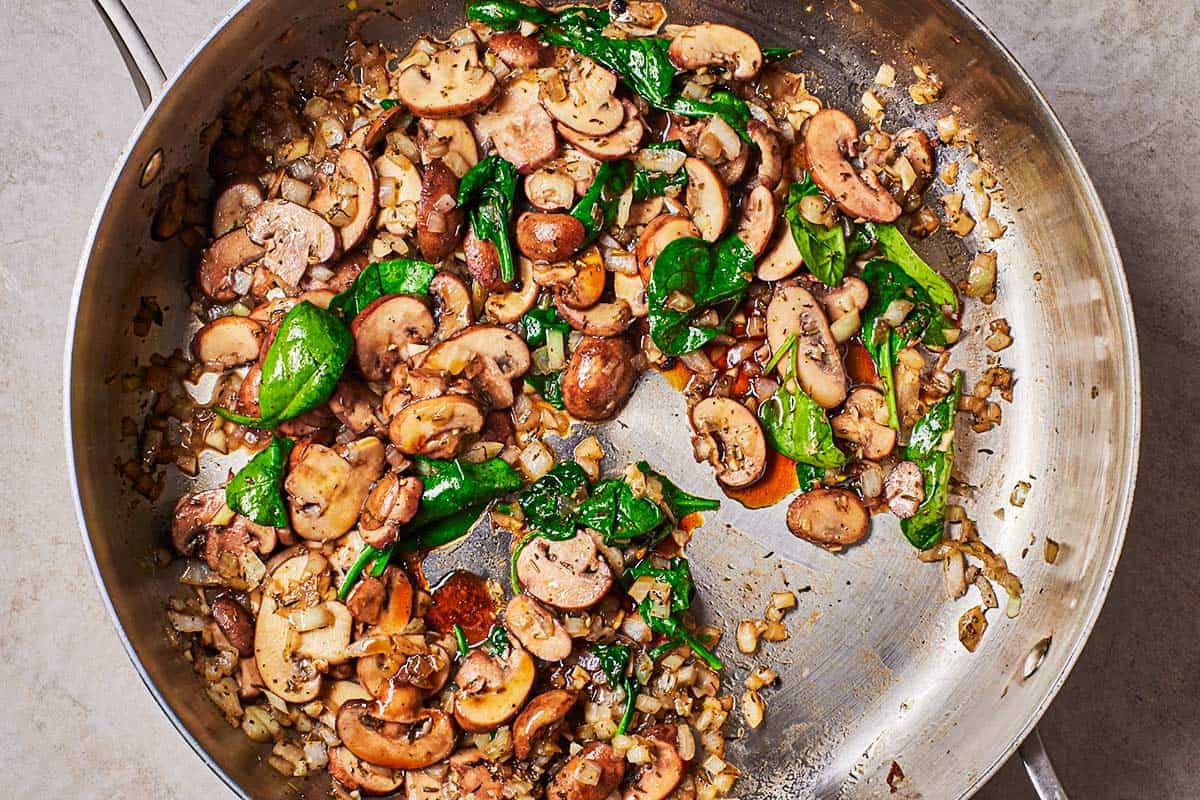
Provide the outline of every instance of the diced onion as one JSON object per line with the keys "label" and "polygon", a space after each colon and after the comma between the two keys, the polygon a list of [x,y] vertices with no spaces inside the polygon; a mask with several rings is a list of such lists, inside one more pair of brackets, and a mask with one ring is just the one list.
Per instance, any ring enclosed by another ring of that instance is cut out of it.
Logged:
{"label": "diced onion", "polygon": [[521,453],[518,460],[520,466],[530,479],[535,480],[548,473],[553,466],[553,454],[539,441],[534,441],[525,448]]}
{"label": "diced onion", "polygon": [[831,331],[835,339],[839,343],[843,343],[847,341],[857,333],[861,327],[861,319],[858,310],[853,310],[845,314],[832,323],[831,327]]}

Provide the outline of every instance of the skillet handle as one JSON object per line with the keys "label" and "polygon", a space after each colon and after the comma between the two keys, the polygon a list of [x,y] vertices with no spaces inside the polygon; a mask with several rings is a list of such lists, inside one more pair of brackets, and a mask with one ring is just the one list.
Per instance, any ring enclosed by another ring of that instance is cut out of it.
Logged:
{"label": "skillet handle", "polygon": [[91,0],[101,16],[122,56],[143,107],[148,107],[153,98],[154,92],[166,83],[166,76],[160,63],[134,20],[121,0]]}
{"label": "skillet handle", "polygon": [[1019,753],[1031,782],[1040,800],[1067,800],[1067,795],[1055,772],[1039,733],[1036,727],[1019,747]]}

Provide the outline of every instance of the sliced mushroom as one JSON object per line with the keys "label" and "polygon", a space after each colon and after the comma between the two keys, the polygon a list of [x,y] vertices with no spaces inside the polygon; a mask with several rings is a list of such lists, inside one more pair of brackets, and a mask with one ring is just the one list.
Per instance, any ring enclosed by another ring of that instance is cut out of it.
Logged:
{"label": "sliced mushroom", "polygon": [[728,223],[730,212],[730,204],[728,192],[722,179],[708,163],[698,158],[688,157],[685,161],[684,166],[688,179],[685,195],[685,202],[694,223],[703,238],[711,242],[719,238]]}
{"label": "sliced mushroom", "polygon": [[265,256],[266,248],[254,242],[244,227],[234,230],[220,237],[204,250],[197,271],[197,282],[202,292],[209,298],[217,302],[226,303],[233,301],[246,291],[235,288],[237,273]]}
{"label": "sliced mushroom", "polygon": [[764,123],[756,119],[752,119],[747,124],[747,132],[752,142],[756,145],[759,155],[758,165],[755,182],[773,191],[778,187],[783,175],[784,159],[778,136]]}
{"label": "sliced mushroom", "polygon": [[424,168],[417,217],[417,242],[422,255],[428,262],[437,263],[445,259],[453,252],[461,237],[461,228],[463,221],[463,212],[456,204],[458,180],[452,170],[439,159],[431,160]]}
{"label": "sliced mushroom", "polygon": [[530,353],[527,345],[516,333],[497,326],[476,325],[461,332],[429,349],[418,367],[423,373],[445,376],[466,376],[479,389],[486,394],[493,408],[509,408],[513,401],[511,382],[528,372],[530,364]]}
{"label": "sliced mushroom", "polygon": [[472,650],[466,656],[455,677],[455,683],[460,689],[455,695],[454,718],[464,730],[476,733],[492,731],[515,717],[531,691],[536,675],[536,666],[528,653],[516,643],[510,643],[507,651],[502,657],[491,654],[481,649]]}
{"label": "sliced mushroom", "polygon": [[641,318],[648,316],[648,305],[646,285],[642,280],[640,274],[627,275],[620,272],[613,272],[613,287],[614,295],[617,299],[622,300],[629,306],[632,317]]}
{"label": "sliced mushroom", "polygon": [[254,653],[254,618],[245,606],[229,595],[219,595],[212,600],[210,607],[213,618],[222,633],[242,658],[252,657]]}
{"label": "sliced mushroom", "polygon": [[555,211],[568,209],[572,206],[575,196],[575,181],[571,176],[552,167],[544,167],[528,175],[524,180],[524,192],[531,205],[543,211]]}
{"label": "sliced mushroom", "polygon": [[429,293],[434,305],[438,324],[436,335],[437,340],[444,340],[475,323],[474,312],[469,289],[461,278],[449,272],[439,271],[430,282]]}
{"label": "sliced mushroom", "polygon": [[541,537],[534,538],[525,545],[517,559],[517,577],[528,593],[542,602],[563,610],[582,610],[595,605],[613,586],[613,573],[606,561],[599,555],[594,541],[586,534],[578,533],[569,539],[556,541]]}
{"label": "sliced mushroom", "polygon": [[354,337],[356,358],[361,373],[369,381],[384,381],[396,365],[410,357],[409,345],[426,343],[434,335],[435,325],[431,312],[422,301],[407,295],[385,295],[369,303],[351,322],[350,331]]}
{"label": "sliced mushroom", "polygon": [[654,751],[652,760],[638,766],[631,783],[622,794],[622,800],[664,800],[676,789],[684,775],[686,765],[675,746],[678,737],[676,725],[659,725],[644,734],[650,741]]}
{"label": "sliced mushroom", "polygon": [[821,299],[831,320],[835,321],[848,314],[860,312],[865,308],[869,300],[869,288],[866,283],[859,278],[851,276],[844,279],[841,285],[836,289],[826,292]]}
{"label": "sliced mushroom", "polygon": [[693,71],[707,66],[724,68],[737,80],[747,80],[755,77],[763,63],[762,52],[755,39],[745,32],[727,25],[712,23],[702,23],[686,28],[672,39],[668,52],[670,60],[680,69]]}
{"label": "sliced mushroom", "polygon": [[499,255],[497,249],[490,241],[476,237],[473,229],[468,227],[463,246],[465,259],[468,270],[475,282],[488,291],[505,291],[511,286],[502,279]]}
{"label": "sliced mushroom", "polygon": [[383,444],[377,437],[368,437],[340,446],[339,452],[319,444],[311,444],[303,448],[284,482],[288,498],[292,528],[300,537],[312,541],[327,541],[343,535],[355,525],[371,487],[382,473],[385,457]]}
{"label": "sliced mushroom", "polygon": [[413,63],[404,69],[394,83],[397,94],[414,115],[430,118],[461,117],[485,106],[495,97],[498,87],[495,75],[481,64],[476,44],[467,44],[440,50],[432,55],[427,65]]}
{"label": "sliced mushroom", "polygon": [[639,373],[637,366],[637,352],[625,336],[604,338],[585,337],[574,349],[561,380],[563,402],[566,410],[579,419],[589,421],[600,421],[612,418],[620,411],[630,396]]}
{"label": "sliced mushroom", "polygon": [[402,119],[409,119],[406,107],[398,104],[382,110],[373,120],[355,129],[347,139],[350,146],[369,154],[377,145],[381,143],[392,124]]}
{"label": "sliced mushroom", "polygon": [[598,136],[581,133],[566,125],[559,123],[558,132],[565,140],[584,153],[600,161],[609,161],[623,158],[633,153],[638,147],[644,136],[646,130],[635,105],[628,101],[622,101],[625,115],[624,121],[620,127],[610,133]]}
{"label": "sliced mushroom", "polygon": [[586,745],[557,772],[547,789],[547,800],[604,800],[619,787],[625,771],[625,760],[609,744],[597,741]]}
{"label": "sliced mushroom", "polygon": [[300,656],[311,659],[314,663],[331,665],[342,664],[349,659],[344,652],[350,641],[353,629],[354,621],[347,607],[342,603],[335,600],[328,600],[317,606],[332,618],[328,624],[318,628],[301,632],[294,652]]}
{"label": "sliced mushroom", "polygon": [[560,689],[556,689],[539,694],[529,702],[513,722],[512,733],[514,752],[518,759],[527,759],[534,753],[534,746],[538,738],[544,736],[564,719],[577,700],[575,693]]}
{"label": "sliced mushroom", "polygon": [[251,240],[270,249],[262,257],[262,265],[288,286],[296,287],[310,265],[329,261],[337,253],[338,241],[334,227],[319,215],[300,205],[284,200],[269,200],[258,206],[248,217],[245,229]]}
{"label": "sliced mushroom", "polygon": [[416,722],[409,724],[388,722],[372,715],[375,703],[363,700],[352,700],[343,704],[337,715],[336,731],[344,746],[361,759],[375,765],[397,769],[420,769],[440,761],[450,755],[456,743],[456,731],[448,715],[437,709],[425,709]]}
{"label": "sliced mushroom", "polygon": [[478,433],[484,425],[484,411],[475,400],[461,395],[447,395],[417,401],[406,406],[393,418],[389,426],[389,438],[398,451],[407,455],[422,455],[432,458],[453,458],[462,450],[465,437]]}
{"label": "sliced mushroom", "polygon": [[531,173],[554,158],[558,152],[558,143],[553,120],[539,100],[537,81],[531,76],[521,76],[507,84],[498,102],[487,111],[476,116],[474,121],[477,134],[481,140],[491,142],[497,154],[514,165],[521,174]]}
{"label": "sliced mushroom", "polygon": [[423,119],[419,121],[417,142],[423,166],[439,158],[460,178],[479,161],[478,146],[469,126],[464,120],[455,118],[445,119]]}
{"label": "sliced mushroom", "polygon": [[360,577],[346,599],[346,607],[356,622],[373,625],[377,622],[381,613],[386,596],[386,588],[380,579],[368,575]]}
{"label": "sliced mushroom", "polygon": [[653,268],[655,257],[671,242],[680,238],[701,238],[701,232],[691,220],[684,216],[665,214],[657,217],[647,224],[639,238],[635,250],[635,254],[643,281],[648,284]]}
{"label": "sliced mushroom", "polygon": [[512,69],[528,69],[538,66],[543,60],[547,52],[546,48],[535,38],[514,31],[496,33],[488,40],[487,47],[499,60]]}
{"label": "sliced mushroom", "polygon": [[582,134],[593,136],[602,136],[613,132],[623,123],[625,115],[621,102],[615,95],[617,80],[615,75],[589,58],[579,56],[568,60],[561,69],[551,73],[549,79],[542,82],[540,97],[543,106],[557,121]]}
{"label": "sliced mushroom", "polygon": [[382,549],[395,541],[401,527],[411,520],[418,508],[423,488],[422,480],[414,476],[400,477],[393,473],[387,473],[377,482],[368,495],[359,523],[359,532],[366,543],[378,549]]}
{"label": "sliced mushroom", "polygon": [[848,216],[878,222],[891,222],[898,218],[902,208],[868,171],[861,178],[847,158],[858,137],[858,131],[853,119],[840,110],[823,108],[809,120],[804,137],[804,153],[809,172],[813,180]]}
{"label": "sliced mushroom", "polygon": [[330,681],[324,681],[319,695],[323,708],[320,719],[332,729],[336,723],[336,715],[341,706],[349,700],[360,699],[369,701],[373,699],[369,692],[357,682],[350,680],[334,680]]}
{"label": "sliced mushroom", "polygon": [[[271,573],[264,585],[255,628],[254,641],[255,662],[266,688],[288,702],[304,703],[317,697],[321,686],[321,675],[312,659],[302,656],[298,642],[320,630],[299,633],[288,617],[280,613],[279,598],[296,590],[303,584],[311,582],[314,593],[318,577],[327,569],[328,563],[320,554],[304,551],[283,561]],[[343,650],[349,641],[349,626],[345,628],[346,641],[340,643]]]}
{"label": "sliced mushroom", "polygon": [[416,166],[406,157],[400,153],[389,150],[375,160],[375,168],[380,180],[381,203],[384,207],[378,217],[379,226],[394,235],[408,236],[415,230],[422,191],[422,177]]}
{"label": "sliced mushroom", "polygon": [[555,307],[563,318],[572,328],[589,336],[605,337],[616,336],[624,332],[632,324],[633,318],[629,305],[623,300],[617,299],[612,302],[600,302],[585,310],[572,308],[556,296]]}
{"label": "sliced mushroom", "polygon": [[919,466],[911,461],[901,461],[890,471],[884,483],[884,492],[889,508],[895,516],[901,519],[907,519],[914,516],[925,499],[926,495],[923,475]]}
{"label": "sliced mushroom", "polygon": [[524,212],[518,219],[516,225],[516,234],[517,246],[521,253],[532,260],[557,262],[567,260],[580,248],[586,236],[586,230],[582,222],[574,216],[564,213]]}
{"label": "sliced mushroom", "polygon": [[708,461],[714,468],[718,481],[729,488],[740,488],[751,485],[761,478],[766,468],[767,448],[763,431],[753,413],[738,401],[727,397],[708,397],[693,406],[690,416],[695,435],[693,443],[697,459]]}
{"label": "sliced mushroom", "polygon": [[797,379],[802,389],[821,407],[831,409],[840,405],[846,396],[846,375],[837,346],[823,311],[811,293],[796,284],[777,289],[767,308],[767,337],[772,353],[780,352],[789,336],[795,335],[794,356],[782,358],[777,367],[780,376],[785,379],[791,375],[793,363],[797,368]]}
{"label": "sliced mushroom", "polygon": [[737,230],[737,234],[752,252],[756,258],[763,253],[770,241],[777,215],[776,201],[770,189],[760,184],[753,189],[743,200]]}
{"label": "sliced mushroom", "polygon": [[217,488],[196,493],[183,495],[176,503],[173,513],[171,536],[176,551],[185,556],[195,555],[197,545],[203,541],[205,529],[225,507],[226,493],[224,488]]}
{"label": "sliced mushroom", "polygon": [[261,186],[256,177],[242,176],[231,180],[221,187],[214,203],[211,223],[212,235],[217,238],[222,237],[244,223],[248,214],[266,199]]}
{"label": "sliced mushroom", "polygon": [[853,390],[846,400],[843,411],[831,419],[832,430],[837,437],[858,444],[863,458],[874,461],[882,459],[894,449],[896,442],[896,431],[889,426],[889,413],[884,395],[873,387],[863,386]]}
{"label": "sliced mushroom", "polygon": [[790,531],[798,537],[834,550],[856,543],[866,535],[869,522],[869,515],[858,496],[849,490],[837,488],[820,488],[798,495],[788,507],[787,524]]}
{"label": "sliced mushroom", "polygon": [[600,299],[606,287],[608,274],[599,249],[596,245],[591,245],[569,262],[570,279],[556,286],[556,297],[564,304],[576,309],[587,309],[595,305]]}
{"label": "sliced mushroom", "polygon": [[358,380],[347,376],[340,381],[329,401],[329,409],[339,422],[355,434],[363,434],[380,424],[380,412],[381,398],[370,387]]}
{"label": "sliced mushroom", "polygon": [[[384,571],[383,579],[387,592],[387,600],[377,624],[377,631],[387,635],[399,635],[405,632],[412,618],[416,600],[414,588],[405,573],[397,567],[390,566]],[[445,655],[441,647],[434,649],[435,672],[441,671],[439,656]],[[444,676],[438,685],[439,690],[445,680]],[[448,670],[448,656],[445,661]],[[413,481],[411,477],[403,480]]]}
{"label": "sliced mushroom", "polygon": [[764,281],[777,281],[785,279],[797,271],[803,264],[803,258],[796,244],[787,221],[785,219],[770,248],[756,263],[756,277]]}
{"label": "sliced mushroom", "polygon": [[341,248],[344,252],[351,250],[362,241],[375,218],[378,193],[378,183],[375,171],[368,157],[359,149],[346,148],[338,155],[335,172],[323,179],[318,190],[309,201],[308,207],[339,228]]}
{"label": "sliced mushroom", "polygon": [[265,331],[259,323],[249,318],[232,315],[219,318],[203,326],[195,335],[192,342],[192,351],[198,361],[206,365],[224,370],[243,365],[257,360]]}
{"label": "sliced mushroom", "polygon": [[377,796],[392,794],[400,789],[404,782],[404,771],[373,765],[360,760],[347,748],[342,745],[328,749],[328,769],[333,778],[350,791],[357,791],[364,795]]}
{"label": "sliced mushroom", "polygon": [[535,305],[541,288],[534,279],[534,270],[532,261],[524,256],[518,258],[519,288],[508,292],[490,294],[485,301],[484,307],[486,315],[502,324],[511,324],[516,322]]}
{"label": "sliced mushroom", "polygon": [[508,602],[505,612],[505,623],[508,628],[527,650],[542,661],[560,661],[568,657],[572,650],[572,639],[564,627],[553,614],[528,595],[518,593]]}

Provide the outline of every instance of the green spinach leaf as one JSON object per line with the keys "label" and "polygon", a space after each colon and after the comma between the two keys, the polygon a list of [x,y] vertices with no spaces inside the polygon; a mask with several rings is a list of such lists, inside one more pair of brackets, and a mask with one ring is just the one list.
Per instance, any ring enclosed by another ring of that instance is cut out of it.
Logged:
{"label": "green spinach leaf", "polygon": [[789,378],[778,391],[759,406],[758,417],[775,450],[801,464],[805,464],[822,470],[841,468],[847,461],[847,457],[834,443],[832,428],[824,410]]}
{"label": "green spinach leaf", "polygon": [[596,657],[610,687],[622,689],[625,695],[625,709],[615,734],[617,736],[625,734],[632,720],[639,687],[636,677],[628,673],[631,653],[629,645],[593,643],[589,648]]}
{"label": "green spinach leaf", "polygon": [[840,285],[844,277],[847,261],[847,244],[843,228],[838,224],[828,228],[805,219],[801,212],[801,203],[804,197],[820,195],[820,190],[806,174],[804,180],[793,183],[790,188],[785,213],[794,240],[808,270],[826,285],[833,287]]}
{"label": "green spinach leaf", "polygon": [[681,489],[662,474],[653,470],[645,460],[637,463],[638,468],[644,475],[658,480],[661,487],[663,501],[676,521],[694,512],[714,510],[720,507],[720,502],[714,499],[706,498],[691,494]]}
{"label": "green spinach leaf", "polygon": [[765,47],[761,49],[764,64],[768,64],[777,63],[788,59],[802,52],[800,48],[774,47]]}
{"label": "green spinach leaf", "polygon": [[627,482],[621,478],[611,478],[597,484],[590,498],[581,503],[576,513],[576,523],[580,526],[590,528],[600,533],[606,544],[621,545],[656,531],[667,519],[661,508],[649,498],[636,496]]}
{"label": "green spinach leaf", "polygon": [[565,410],[565,403],[563,398],[561,381],[562,370],[540,375],[535,375],[528,372],[524,378],[524,382],[540,395],[544,400],[556,409]]}
{"label": "green spinach leaf", "polygon": [[797,462],[795,466],[798,480],[798,486],[801,492],[808,492],[815,488],[818,483],[824,479],[825,470],[819,468],[805,463]]}
{"label": "green spinach leaf", "polygon": [[940,542],[944,531],[947,500],[954,458],[954,418],[961,393],[962,377],[960,372],[956,377],[953,389],[947,396],[934,403],[914,427],[904,454],[906,460],[914,461],[920,469],[924,480],[925,498],[912,518],[901,520],[901,530],[912,545],[922,550],[930,548]]}
{"label": "green spinach leaf", "polygon": [[435,522],[454,516],[467,508],[484,504],[495,498],[519,489],[524,484],[520,474],[499,456],[477,464],[458,460],[439,460],[418,456],[415,460],[418,474],[424,485],[419,509],[408,525],[408,530],[417,531]]}
{"label": "green spinach leaf", "polygon": [[[679,557],[670,560],[666,568],[656,567],[646,559],[625,572],[625,580],[635,579],[641,574],[649,575],[655,580],[671,586],[671,597],[669,613],[663,616],[652,595],[647,595],[637,606],[639,613],[653,632],[680,643],[686,643],[695,655],[704,661],[713,670],[723,669],[722,661],[682,623],[681,615],[690,606],[693,587],[692,577],[686,559]],[[662,652],[656,647],[655,652]]]}
{"label": "green spinach leaf", "polygon": [[273,437],[270,443],[251,458],[249,462],[232,477],[226,488],[226,502],[231,509],[260,525],[279,528],[289,527],[287,508],[282,492],[282,487],[287,459],[294,444],[290,439]]}
{"label": "green spinach leaf", "polygon": [[688,117],[702,117],[720,116],[744,141],[750,141],[747,128],[751,115],[746,101],[729,91],[722,89],[712,91],[707,99],[702,100],[676,95],[661,103],[654,103],[657,107]]}
{"label": "green spinach leaf", "polygon": [[877,242],[884,257],[900,267],[926,294],[935,305],[957,308],[957,298],[951,284],[929,265],[916,253],[903,235],[894,224],[877,224],[867,223],[866,227]]}
{"label": "green spinach leaf", "polygon": [[633,171],[630,161],[601,161],[591,185],[586,193],[580,199],[569,213],[583,224],[586,232],[585,243],[590,242],[613,225],[616,219],[622,195],[631,182]]}
{"label": "green spinach leaf", "polygon": [[563,460],[555,464],[550,471],[537,480],[521,493],[518,500],[528,526],[550,533],[568,537],[574,534],[576,528],[575,509],[588,495],[589,480],[582,467],[573,460]]}
{"label": "green spinach leaf", "polygon": [[368,305],[381,296],[396,294],[428,295],[429,287],[438,267],[427,262],[413,259],[393,259],[370,264],[357,276],[351,286],[333,298],[328,309],[339,314],[346,320],[351,320]]}
{"label": "green spinach leaf", "polygon": [[511,648],[511,644],[506,629],[501,625],[496,624],[491,630],[480,646],[484,648],[497,658],[505,658]]}
{"label": "green spinach leaf", "polygon": [[533,349],[543,346],[547,343],[546,334],[550,331],[556,331],[566,338],[570,332],[570,326],[559,314],[553,306],[543,307],[534,307],[523,316],[519,323],[522,329],[524,338],[529,347]]}
{"label": "green spinach leaf", "polygon": [[668,585],[671,589],[670,609],[673,613],[687,610],[690,606],[694,591],[694,584],[688,561],[681,557],[672,557],[665,567],[657,567],[650,558],[643,558],[625,571],[625,578],[629,583],[640,577],[647,576],[658,582]]}
{"label": "green spinach leaf", "polygon": [[[695,350],[707,343],[722,331],[722,326],[703,326],[694,324],[695,317],[712,307],[727,301],[739,302],[748,288],[754,267],[754,254],[737,235],[731,234],[713,244],[697,238],[687,237],[670,242],[656,258],[647,290],[650,335],[657,347],[666,355],[681,355]],[[674,309],[675,295],[691,298],[692,307],[685,311]]]}
{"label": "green spinach leaf", "polygon": [[476,0],[467,5],[466,12],[468,19],[483,23],[498,31],[510,30],[519,26],[520,22],[527,21],[540,25],[544,25],[554,21],[555,14],[539,6],[522,3],[515,0]]}
{"label": "green spinach leaf", "polygon": [[494,154],[481,160],[464,175],[459,185],[456,199],[459,207],[467,209],[472,231],[477,238],[491,242],[497,250],[502,281],[511,282],[515,277],[515,264],[510,235],[511,222],[517,181],[517,167]]}

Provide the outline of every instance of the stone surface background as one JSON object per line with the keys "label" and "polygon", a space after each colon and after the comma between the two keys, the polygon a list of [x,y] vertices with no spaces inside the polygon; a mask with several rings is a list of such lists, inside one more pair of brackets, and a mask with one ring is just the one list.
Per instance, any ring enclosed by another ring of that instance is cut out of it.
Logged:
{"label": "stone surface background", "polygon": [[[0,439],[6,442],[0,491],[3,578],[0,596],[0,797],[167,797],[196,800],[231,796],[174,731],[143,688],[121,648],[86,565],[68,494],[61,429],[61,354],[67,306],[79,251],[98,196],[140,110],[119,57],[91,6],[82,0],[2,1],[0,23],[0,308]],[[1200,436],[1184,419],[1200,387],[1193,305],[1200,296],[1200,269],[1196,267],[1200,131],[1200,7],[1187,0],[968,0],[1035,78],[1064,121],[1104,199],[1124,256],[1136,307],[1145,385],[1142,473],[1125,555],[1092,640],[1040,729],[1070,795],[1098,800],[1196,797],[1195,763],[1200,750],[1200,646],[1195,635],[1200,598],[1194,571],[1200,560],[1200,540],[1188,522],[1200,515],[1196,477]],[[226,0],[126,0],[169,73],[224,12]],[[1026,800],[1035,796],[1014,760],[977,795],[984,800]]]}

